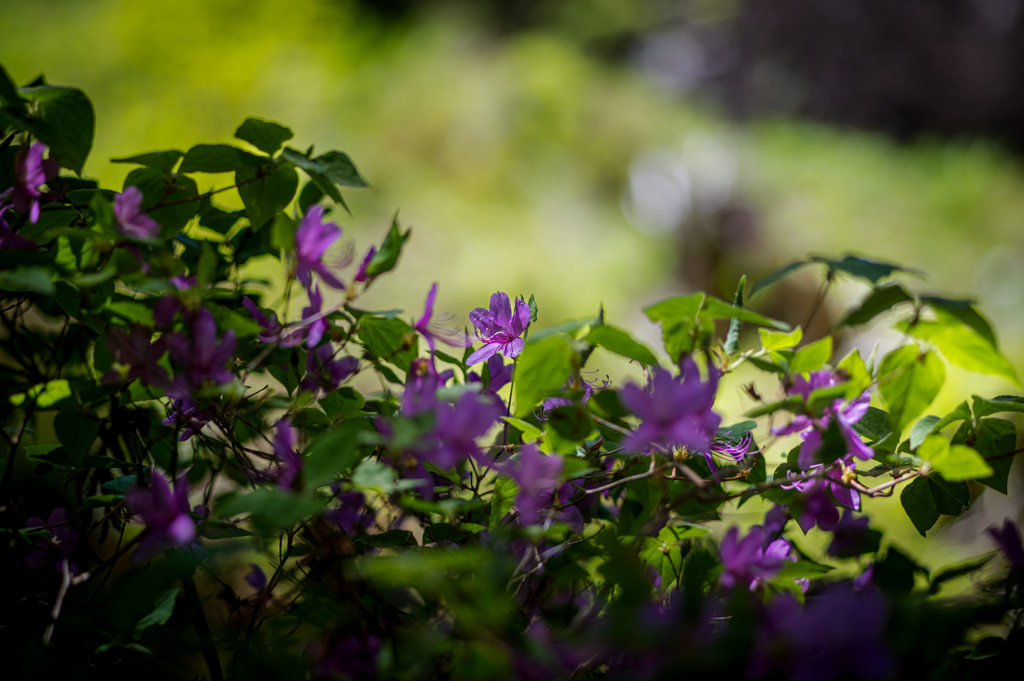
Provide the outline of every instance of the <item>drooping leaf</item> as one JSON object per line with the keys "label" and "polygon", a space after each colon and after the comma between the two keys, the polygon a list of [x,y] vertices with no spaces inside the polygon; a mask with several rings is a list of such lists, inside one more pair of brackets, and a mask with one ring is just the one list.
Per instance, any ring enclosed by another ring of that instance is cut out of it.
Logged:
{"label": "drooping leaf", "polygon": [[367,315],[360,319],[357,335],[375,357],[392,363],[404,370],[408,369],[409,365],[416,356],[416,346],[413,339],[413,330],[404,321],[397,319],[389,319]]}
{"label": "drooping leaf", "polygon": [[759,330],[760,337],[762,345],[765,349],[778,351],[796,347],[801,342],[803,333],[801,327],[797,327],[789,333],[778,332],[763,328]]}
{"label": "drooping leaf", "polygon": [[960,323],[936,322],[920,322],[912,326],[907,325],[908,331],[917,337],[934,343],[946,359],[956,365],[972,371],[1003,377],[1019,387],[1021,384],[1013,367],[1003,355],[986,339],[971,328]]}
{"label": "drooping leaf", "polygon": [[767,275],[754,284],[749,294],[749,298],[754,298],[757,294],[773,285],[784,278],[807,265],[811,261],[803,260],[790,263]]}
{"label": "drooping leaf", "polygon": [[132,164],[140,165],[162,171],[170,172],[175,165],[185,154],[178,150],[165,150],[167,151],[151,152],[123,158],[111,159],[111,163]]}
{"label": "drooping leaf", "polygon": [[170,618],[173,613],[175,602],[178,595],[181,590],[178,586],[158,593],[155,600],[155,606],[154,610],[140,619],[136,625],[134,632],[134,636],[138,638],[143,634],[145,630],[151,627],[165,624]]}
{"label": "drooping leaf", "polygon": [[922,296],[921,301],[936,310],[940,315],[944,313],[957,319],[962,323],[971,328],[990,344],[998,350],[998,343],[994,332],[990,323],[976,308],[973,301],[950,299],[933,296]]}
{"label": "drooping leaf", "polygon": [[535,343],[528,344],[517,360],[515,381],[516,399],[515,415],[520,418],[528,416],[539,403],[545,398],[559,393],[572,372],[571,353],[569,345],[563,337],[554,337]]}
{"label": "drooping leaf", "polygon": [[[1024,413],[1024,398],[1016,396],[1001,396],[994,398],[988,399],[976,395],[972,396],[974,414],[976,418],[980,418],[994,414],[1006,412]],[[963,418],[969,418],[969,413],[968,415]]]}
{"label": "drooping leaf", "polygon": [[860,305],[849,313],[839,324],[852,326],[866,323],[878,315],[902,303],[911,301],[912,297],[899,285],[891,285],[875,289],[862,301]]}
{"label": "drooping leaf", "polygon": [[248,117],[235,132],[235,137],[248,142],[268,155],[272,155],[280,149],[283,143],[293,137],[293,132],[288,128],[276,123],[252,117]]}
{"label": "drooping leaf", "polygon": [[828,362],[832,354],[832,339],[829,335],[797,351],[790,363],[790,371],[794,373],[807,373],[819,370]]}
{"label": "drooping leaf", "polygon": [[588,342],[598,345],[614,353],[636,361],[645,366],[654,366],[658,364],[657,359],[647,347],[633,339],[627,332],[609,325],[601,325],[591,329],[586,338]]}
{"label": "drooping leaf", "polygon": [[970,447],[959,444],[950,445],[946,438],[938,434],[932,434],[925,438],[916,451],[917,455],[929,462],[946,480],[953,482],[962,480],[986,478],[993,474],[993,470],[985,461],[979,453]]}
{"label": "drooping leaf", "polygon": [[192,147],[185,155],[177,172],[186,173],[200,172],[204,173],[249,172],[268,161],[265,157],[260,157],[232,146],[220,144],[215,145],[202,144]]}
{"label": "drooping leaf", "polygon": [[50,148],[50,152],[56,155],[62,166],[73,170],[80,175],[93,143],[95,119],[92,103],[82,91],[74,88],[44,85],[21,88],[21,94],[38,108],[37,116],[30,118],[29,130]]}
{"label": "drooping leaf", "polygon": [[941,361],[930,351],[921,352],[918,347],[912,345],[897,349],[885,356],[882,361],[879,372],[879,389],[886,401],[896,431],[900,431],[919,416],[932,402],[941,388],[945,378],[945,370]]}
{"label": "drooping leaf", "polygon": [[396,212],[388,233],[381,247],[376,253],[367,267],[367,272],[370,277],[374,278],[393,269],[396,265],[405,243],[411,235],[411,228],[402,233]]}
{"label": "drooping leaf", "polygon": [[938,519],[940,514],[951,515],[960,515],[970,504],[970,493],[966,482],[952,482],[944,480],[940,474],[934,472],[929,475],[916,478],[902,490],[900,497],[902,505],[919,533],[924,536]]}
{"label": "drooping leaf", "polygon": [[[984,418],[980,422],[973,444],[974,447],[993,471],[991,476],[977,479],[978,482],[1006,495],[1008,478],[1014,459],[1014,453],[1017,449],[1017,436],[1016,429],[1013,423],[1004,419]],[[958,438],[954,437],[953,442],[959,444]]]}
{"label": "drooping leaf", "polygon": [[298,185],[298,175],[293,166],[284,163],[263,176],[264,169],[245,170],[236,172],[235,179],[242,200],[254,229],[259,229],[290,203],[296,192]]}

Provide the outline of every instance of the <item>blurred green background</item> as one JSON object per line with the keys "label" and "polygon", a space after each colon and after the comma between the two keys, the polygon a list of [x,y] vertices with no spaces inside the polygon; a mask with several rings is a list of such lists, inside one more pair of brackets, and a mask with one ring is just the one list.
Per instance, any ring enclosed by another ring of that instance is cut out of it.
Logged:
{"label": "blurred green background", "polygon": [[[538,297],[542,325],[594,314],[602,303],[609,319],[656,347],[659,331],[642,316],[642,307],[670,295],[701,288],[728,297],[741,273],[754,279],[795,257],[852,252],[904,264],[928,274],[913,286],[980,298],[1015,366],[1024,366],[1024,172],[999,135],[920,130],[908,137],[860,120],[855,129],[811,121],[787,105],[741,106],[715,89],[715,36],[742,35],[745,3],[572,0],[560,2],[353,2],[344,0],[127,2],[119,0],[0,0],[0,60],[15,80],[26,83],[44,72],[50,83],[80,86],[97,109],[96,142],[85,174],[118,186],[130,168],[107,161],[138,152],[230,141],[237,125],[250,114],[281,122],[296,131],[295,146],[346,150],[375,188],[346,196],[354,216],[334,213],[359,254],[383,237],[395,209],[415,233],[398,275],[379,283],[365,306],[401,307],[416,315],[431,281],[440,283],[439,308],[455,313],[461,322],[495,290]],[[872,502],[875,518],[932,567],[989,547],[977,537],[989,522],[1018,511],[1019,495],[1003,499],[991,492],[956,524],[936,533],[947,541],[937,548],[918,537],[895,500]],[[758,301],[764,310],[801,324],[810,309],[820,273],[806,270],[772,298]],[[1007,383],[949,368],[949,383],[929,413],[943,413],[964,393],[1001,394],[1015,389]],[[837,286],[820,320],[821,332],[866,290],[858,283]],[[895,345],[893,334],[869,329],[845,334],[842,350]],[[760,60],[751,76],[771,101],[791,101],[786,78],[763,77]],[[751,406],[738,388],[746,376],[737,376],[722,389],[729,421]],[[601,370],[617,381],[638,373],[608,356],[597,355]],[[207,189],[227,184],[227,178],[205,176]],[[1018,466],[1010,490],[1021,490]],[[241,205],[229,191],[221,203]]]}

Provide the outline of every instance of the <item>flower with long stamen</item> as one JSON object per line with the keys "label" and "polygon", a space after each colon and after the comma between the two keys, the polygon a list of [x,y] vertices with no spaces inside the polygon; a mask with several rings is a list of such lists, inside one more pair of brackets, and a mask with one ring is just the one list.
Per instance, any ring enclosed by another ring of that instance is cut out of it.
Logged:
{"label": "flower with long stamen", "polygon": [[222,385],[233,380],[234,376],[224,365],[232,359],[236,345],[235,331],[228,330],[218,344],[215,319],[209,310],[202,308],[191,319],[192,337],[187,338],[177,332],[167,337],[167,344],[171,357],[184,367],[185,371],[177,376],[168,394],[177,399],[191,398],[194,392],[205,384]]}
{"label": "flower with long stamen", "polygon": [[[823,415],[817,418],[804,415],[796,416],[789,424],[771,429],[772,434],[778,436],[799,433],[804,441],[800,451],[798,462],[801,468],[808,468],[817,463],[817,454],[823,443],[823,435],[834,418],[846,445],[846,453],[845,458],[849,460],[853,457],[863,460],[868,460],[874,458],[874,451],[863,442],[859,434],[853,429],[853,425],[860,421],[867,412],[870,400],[870,393],[866,391],[850,402],[842,399],[835,400],[824,409]],[[786,394],[802,396],[806,400],[814,390],[838,385],[838,380],[832,372],[825,370],[810,373],[809,381],[799,375]]]}
{"label": "flower with long stamen", "polygon": [[344,289],[346,285],[333,274],[323,261],[326,251],[341,237],[342,229],[334,223],[323,223],[324,207],[315,204],[309,208],[296,231],[296,276],[305,287],[310,288],[313,273],[317,273],[325,283],[333,288]]}
{"label": "flower with long stamen", "polygon": [[300,388],[305,391],[313,391],[320,389],[329,392],[337,389],[341,383],[358,371],[359,362],[358,358],[351,356],[345,356],[335,359],[335,352],[330,343],[326,343],[308,352],[306,373]]}
{"label": "flower with long stamen", "polygon": [[275,312],[271,311],[269,316],[262,311],[249,296],[244,296],[242,302],[243,306],[249,311],[253,318],[262,329],[261,333],[257,337],[261,342],[266,343],[274,342],[278,340],[282,329],[281,325]]}
{"label": "flower with long stamen", "polygon": [[446,327],[444,323],[450,320],[443,315],[439,316],[435,321],[434,308],[437,290],[436,281],[431,287],[425,302],[424,313],[416,323],[414,329],[425,338],[430,349],[431,357],[436,351],[436,340],[440,340],[453,347],[460,347],[464,348],[471,344],[471,340],[465,333]]}
{"label": "flower with long stamen", "polygon": [[514,309],[507,295],[500,292],[491,296],[489,309],[477,308],[472,311],[469,316],[478,338],[485,344],[467,359],[467,366],[473,365],[489,358],[497,352],[509,358],[514,358],[521,353],[525,345],[525,340],[521,337],[530,321],[530,309],[522,299],[516,299]]}
{"label": "flower with long stamen", "polygon": [[707,381],[702,381],[697,365],[688,356],[682,363],[682,381],[677,381],[667,370],[657,369],[647,391],[630,382],[622,389],[620,397],[622,404],[641,419],[641,424],[623,443],[626,448],[648,451],[653,447],[667,451],[673,447],[684,447],[692,451],[708,452],[722,418],[712,410],[718,382],[717,373],[712,370]]}

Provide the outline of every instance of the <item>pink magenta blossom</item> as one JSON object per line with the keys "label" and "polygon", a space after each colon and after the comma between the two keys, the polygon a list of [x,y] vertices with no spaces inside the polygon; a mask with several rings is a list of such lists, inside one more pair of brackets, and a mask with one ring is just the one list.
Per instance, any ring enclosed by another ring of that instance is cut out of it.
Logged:
{"label": "pink magenta blossom", "polygon": [[431,287],[425,302],[424,313],[415,325],[415,330],[426,339],[432,356],[436,351],[436,340],[440,340],[453,347],[460,347],[464,348],[471,344],[471,341],[465,333],[445,327],[445,322],[450,321],[444,314],[434,320],[434,307],[437,290],[436,281]]}
{"label": "pink magenta blossom", "polygon": [[325,283],[333,288],[344,289],[346,285],[334,275],[323,261],[326,250],[342,236],[342,230],[336,223],[323,223],[324,211],[323,206],[315,205],[308,209],[296,232],[296,257],[297,263],[296,276],[305,287],[310,288],[313,273],[317,273]]}
{"label": "pink magenta blossom", "polygon": [[149,487],[132,487],[126,493],[126,505],[131,513],[140,517],[145,526],[140,544],[135,553],[135,560],[144,560],[172,546],[186,546],[195,538],[195,523],[190,515],[188,483],[184,473],[179,476],[172,491],[168,480],[161,471],[153,469],[151,475],[151,481]]}
{"label": "pink magenta blossom", "polygon": [[57,177],[59,170],[59,164],[55,159],[51,158],[44,160],[43,156],[48,149],[46,145],[37,142],[26,148],[22,148],[15,157],[15,183],[11,197],[15,210],[20,213],[28,213],[30,222],[34,224],[38,221],[41,209],[39,199],[42,195],[38,187]]}
{"label": "pink magenta blossom", "polygon": [[521,353],[525,345],[525,340],[521,337],[530,321],[530,312],[526,302],[516,298],[514,311],[507,294],[499,292],[491,296],[489,309],[477,308],[470,312],[470,320],[474,325],[477,337],[485,344],[467,358],[467,366],[471,366],[489,358],[497,352],[509,358],[515,358]]}
{"label": "pink magenta blossom", "polygon": [[[866,391],[850,402],[840,399],[835,400],[825,408],[823,415],[818,418],[802,415],[796,416],[789,424],[771,429],[772,434],[778,436],[800,433],[804,441],[800,451],[798,462],[801,468],[808,468],[817,463],[817,452],[821,447],[824,433],[834,418],[846,444],[845,460],[855,457],[864,461],[874,458],[874,451],[863,442],[859,434],[853,429],[853,425],[860,421],[867,412],[870,400],[870,393]],[[787,395],[800,395],[806,400],[815,389],[835,386],[838,382],[832,372],[825,370],[810,373],[809,381],[798,375]]]}
{"label": "pink magenta blossom", "polygon": [[734,526],[728,532],[722,541],[719,548],[723,571],[720,577],[720,582],[724,588],[746,587],[753,590],[777,574],[782,568],[787,560],[795,560],[790,557],[790,543],[784,539],[777,539],[769,542],[763,527],[754,525],[742,540],[738,539],[738,528]]}
{"label": "pink magenta blossom", "polygon": [[143,198],[142,192],[136,186],[127,186],[123,192],[115,197],[113,210],[118,229],[124,235],[133,238],[147,240],[154,240],[160,235],[160,225],[140,209]]}
{"label": "pink magenta blossom", "polygon": [[688,357],[683,360],[681,382],[672,377],[668,371],[658,368],[647,390],[629,382],[622,390],[620,398],[624,406],[641,419],[641,425],[622,443],[628,448],[644,451],[654,447],[667,450],[674,446],[685,447],[692,451],[708,452],[722,418],[712,410],[717,388],[717,374],[712,370],[707,381],[702,381],[696,363]]}

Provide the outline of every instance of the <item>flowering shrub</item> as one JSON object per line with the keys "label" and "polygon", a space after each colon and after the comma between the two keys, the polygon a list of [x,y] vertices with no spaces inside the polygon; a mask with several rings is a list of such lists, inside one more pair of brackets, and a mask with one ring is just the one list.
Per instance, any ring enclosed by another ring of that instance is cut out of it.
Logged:
{"label": "flowering shrub", "polygon": [[[945,416],[925,414],[944,383],[944,362],[1018,382],[990,326],[971,302],[920,293],[899,282],[900,267],[850,256],[797,262],[749,288],[754,295],[800,266],[825,266],[825,286],[841,275],[870,283],[870,292],[841,324],[856,327],[891,309],[904,343],[882,356],[834,358],[832,337],[804,344],[801,332],[744,307],[744,281],[731,304],[701,293],[668,299],[645,310],[662,329],[665,361],[603,316],[540,328],[538,301],[499,293],[469,314],[473,335],[435,312],[436,283],[420,316],[366,310],[359,298],[378,278],[394,272],[410,234],[396,222],[356,265],[342,247],[343,190],[369,186],[346,153],[293,150],[288,127],[250,117],[235,132],[240,145],[201,145],[114,160],[135,166],[118,192],[77,176],[92,145],[93,107],[80,91],[39,82],[18,89],[0,70],[0,361],[5,448],[0,496],[5,576],[0,622],[5,670],[19,676],[221,678],[671,678],[974,678],[1008,664],[1019,641],[1024,549],[1013,522],[990,530],[993,552],[931,574],[860,516],[864,498],[895,495],[922,536],[944,516],[961,515],[979,494],[1004,494],[1018,440],[1013,423],[995,415],[1024,411],[1024,397],[973,397]],[[720,380],[741,368],[762,372],[777,400],[750,386],[751,408],[744,420],[726,423],[716,401]],[[619,385],[587,380],[597,346],[642,366],[646,381]],[[244,278],[244,265],[259,255],[279,260],[286,293],[272,301],[263,283]],[[748,501],[761,521],[752,527],[710,525]],[[823,555],[803,549],[803,535],[815,527],[832,535]],[[971,574],[976,587],[955,598],[942,597],[942,584]],[[217,190],[199,194],[194,174],[234,174]],[[217,207],[221,189],[237,189],[245,210]],[[292,297],[310,301],[296,316]]]}

